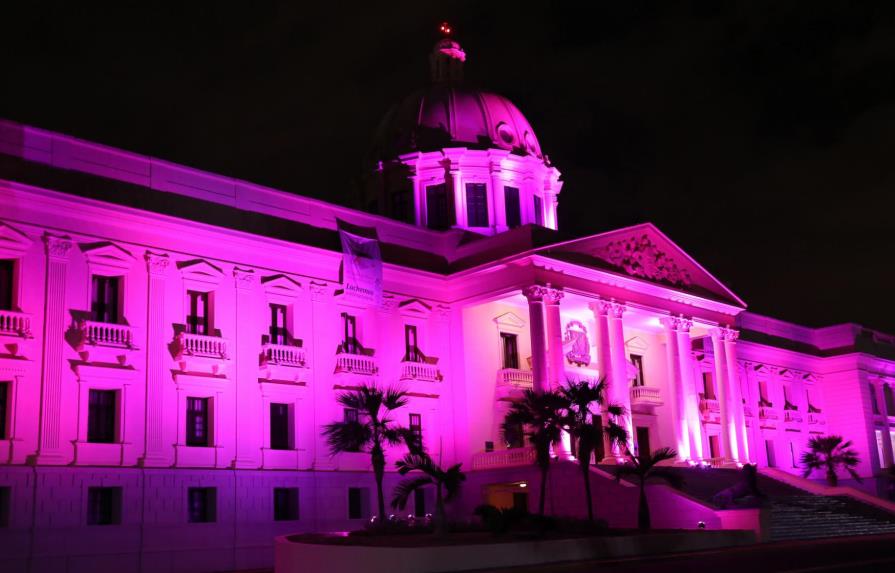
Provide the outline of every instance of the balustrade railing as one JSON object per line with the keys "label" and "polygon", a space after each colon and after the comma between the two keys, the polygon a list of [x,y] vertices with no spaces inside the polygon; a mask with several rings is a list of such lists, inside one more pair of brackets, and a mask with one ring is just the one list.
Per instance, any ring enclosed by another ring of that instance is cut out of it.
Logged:
{"label": "balustrade railing", "polygon": [[759,407],[759,417],[762,419],[771,420],[775,420],[779,419],[779,415],[775,409],[768,407]]}
{"label": "balustrade railing", "polygon": [[133,348],[133,331],[130,325],[106,323],[89,320],[83,320],[78,323],[83,343],[93,345]]}
{"label": "balustrade railing", "polygon": [[826,424],[826,420],[824,415],[820,413],[808,413],[808,425],[819,425]]}
{"label": "balustrade railing", "polygon": [[506,386],[511,386],[521,388],[533,388],[533,372],[512,368],[505,368],[498,371],[498,384]]}
{"label": "balustrade railing", "polygon": [[645,405],[662,405],[660,389],[656,387],[644,386],[634,386],[630,388],[630,398],[632,406],[640,404]]}
{"label": "balustrade railing", "polygon": [[533,447],[524,447],[478,453],[473,456],[472,465],[473,469],[485,469],[517,466],[534,464],[536,458],[536,454]]}
{"label": "balustrade railing", "polygon": [[378,373],[378,368],[374,357],[360,354],[338,353],[336,357],[335,373],[350,373],[364,375],[374,375]]}
{"label": "balustrade railing", "polygon": [[202,357],[211,357],[224,359],[228,359],[228,347],[226,339],[219,337],[181,332],[178,336],[179,350],[181,355],[186,355]]}
{"label": "balustrade railing", "polygon": [[799,423],[803,421],[803,417],[802,417],[801,413],[795,410],[784,410],[784,421],[791,423]]}
{"label": "balustrade railing", "polygon": [[717,399],[701,398],[699,406],[700,410],[704,412],[716,413],[720,413],[720,405]]}
{"label": "balustrade railing", "polygon": [[304,348],[298,346],[267,343],[262,345],[262,366],[267,364],[299,367],[305,366],[306,360],[306,354]]}
{"label": "balustrade railing", "polygon": [[25,337],[31,337],[30,323],[31,319],[29,314],[8,310],[0,310],[0,334],[11,335]]}
{"label": "balustrade railing", "polygon": [[442,376],[436,364],[425,362],[402,361],[400,371],[400,380],[417,380],[435,382],[442,380]]}

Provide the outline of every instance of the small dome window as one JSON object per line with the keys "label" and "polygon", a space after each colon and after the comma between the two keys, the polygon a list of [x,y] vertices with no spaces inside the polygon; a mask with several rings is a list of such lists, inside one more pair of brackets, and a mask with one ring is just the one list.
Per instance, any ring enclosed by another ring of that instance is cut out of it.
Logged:
{"label": "small dome window", "polygon": [[504,144],[512,146],[515,142],[515,135],[512,128],[504,122],[500,122],[497,127],[497,132],[500,139]]}

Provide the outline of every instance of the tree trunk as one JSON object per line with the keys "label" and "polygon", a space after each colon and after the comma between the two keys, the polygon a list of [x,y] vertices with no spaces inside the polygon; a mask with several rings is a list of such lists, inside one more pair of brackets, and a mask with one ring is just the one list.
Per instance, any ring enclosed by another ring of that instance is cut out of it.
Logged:
{"label": "tree trunk", "polygon": [[549,466],[545,466],[540,467],[541,471],[540,496],[539,501],[539,515],[544,517],[545,509],[546,491],[547,481],[547,477]]}
{"label": "tree trunk", "polygon": [[383,452],[381,446],[377,445],[373,447],[372,456],[372,462],[377,490],[378,520],[380,525],[384,525],[386,520],[383,485],[385,462],[385,457]]}
{"label": "tree trunk", "polygon": [[650,529],[651,525],[650,511],[649,509],[647,497],[645,491],[645,484],[641,482],[640,487],[640,491],[638,513],[638,528],[641,530],[646,530]]}
{"label": "tree trunk", "polygon": [[592,522],[594,521],[592,498],[589,467],[589,459],[582,459],[580,461],[584,483],[586,500],[587,506],[588,520]]}
{"label": "tree trunk", "polygon": [[436,486],[435,522],[434,527],[434,533],[439,536],[445,535],[447,531],[445,510],[441,483],[437,483]]}
{"label": "tree trunk", "polygon": [[832,487],[838,486],[838,477],[836,473],[835,468],[832,464],[828,464],[827,471],[827,476],[826,476],[828,484]]}

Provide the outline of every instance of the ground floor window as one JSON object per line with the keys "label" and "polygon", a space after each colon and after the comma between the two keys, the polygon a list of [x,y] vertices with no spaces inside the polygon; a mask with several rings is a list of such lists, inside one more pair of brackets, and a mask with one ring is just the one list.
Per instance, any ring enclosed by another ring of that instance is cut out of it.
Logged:
{"label": "ground floor window", "polygon": [[423,489],[418,489],[414,491],[414,517],[423,517],[426,515],[425,492]]}
{"label": "ground floor window", "polygon": [[767,463],[768,467],[777,467],[776,459],[775,450],[774,444],[772,440],[765,440],[765,446],[767,459]]}
{"label": "ground floor window", "polygon": [[87,514],[87,525],[115,525],[121,523],[121,487],[88,487]]}
{"label": "ground floor window", "polygon": [[522,513],[528,513],[528,494],[524,492],[513,492],[513,509]]}
{"label": "ground floor window", "polygon": [[116,439],[117,392],[113,390],[102,390],[90,389],[88,400],[88,420],[87,441],[93,443],[114,443]]}
{"label": "ground floor window", "polygon": [[274,521],[291,521],[299,519],[299,501],[298,488],[274,488]]}
{"label": "ground floor window", "polygon": [[11,487],[6,486],[4,487],[0,487],[0,528],[9,527],[11,518],[10,513]]}
{"label": "ground floor window", "polygon": [[207,523],[216,521],[216,489],[207,487],[188,488],[188,521],[191,523]]}
{"label": "ground floor window", "polygon": [[348,519],[360,519],[366,517],[369,512],[368,501],[369,501],[368,488],[356,488],[352,487],[348,489]]}

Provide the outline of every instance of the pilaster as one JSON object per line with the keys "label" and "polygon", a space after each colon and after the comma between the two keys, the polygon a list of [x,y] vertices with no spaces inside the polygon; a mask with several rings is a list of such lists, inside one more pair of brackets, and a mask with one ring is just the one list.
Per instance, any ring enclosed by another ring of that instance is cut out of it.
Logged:
{"label": "pilaster", "polygon": [[[256,436],[257,428],[256,420],[264,418],[260,409],[258,382],[258,357],[260,353],[260,336],[259,303],[257,295],[258,279],[253,270],[235,267],[233,271],[236,294],[235,298],[236,328],[234,339],[236,346],[235,352],[234,409],[234,423],[235,445],[234,468],[257,468],[261,466],[260,436]],[[261,427],[262,437],[268,429]]]}
{"label": "pilaster", "polygon": [[166,346],[164,342],[165,332],[166,285],[170,259],[168,254],[146,251],[144,258],[147,265],[148,285],[146,349],[146,424],[144,456],[140,464],[147,467],[169,466],[173,463],[170,445],[166,445],[164,433],[164,412],[165,356]]}

